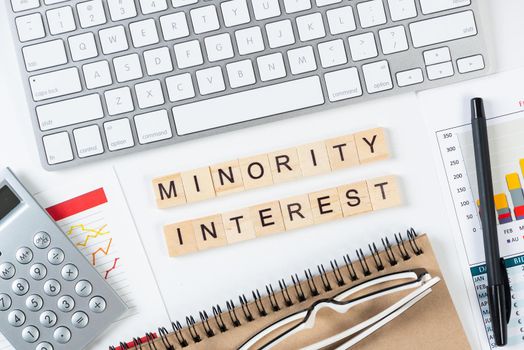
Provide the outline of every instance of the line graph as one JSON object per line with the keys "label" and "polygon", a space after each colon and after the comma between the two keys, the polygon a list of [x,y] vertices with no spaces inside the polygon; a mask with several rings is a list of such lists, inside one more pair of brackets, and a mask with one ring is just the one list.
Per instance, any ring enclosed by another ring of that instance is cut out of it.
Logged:
{"label": "line graph", "polygon": [[109,274],[117,268],[117,264],[120,258],[115,258],[113,262],[113,263],[112,267],[105,271],[104,279],[108,279]]}
{"label": "line graph", "polygon": [[98,237],[101,236],[109,234],[109,231],[104,231],[104,230],[107,226],[108,225],[104,225],[98,229],[87,227],[83,224],[78,224],[80,225],[74,225],[69,228],[66,233],[69,236],[73,236],[71,235],[76,234],[76,231],[80,231],[79,235],[86,232],[90,233],[85,236],[85,237],[84,241],[75,244],[79,247],[86,247],[90,239],[93,239]]}
{"label": "line graph", "polygon": [[101,247],[96,250],[92,253],[91,252],[92,260],[92,265],[95,266],[96,266],[96,257],[98,253],[100,253],[104,256],[107,256],[109,253],[110,248],[113,241],[113,240],[114,239],[110,238],[106,248]]}

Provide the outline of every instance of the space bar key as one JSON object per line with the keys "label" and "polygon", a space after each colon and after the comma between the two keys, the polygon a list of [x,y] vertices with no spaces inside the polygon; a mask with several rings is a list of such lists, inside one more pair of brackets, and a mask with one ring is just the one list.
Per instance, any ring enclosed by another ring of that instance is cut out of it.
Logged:
{"label": "space bar key", "polygon": [[259,88],[188,104],[174,107],[172,110],[177,133],[183,135],[270,116],[323,104],[324,98],[319,77],[313,76],[296,80]]}

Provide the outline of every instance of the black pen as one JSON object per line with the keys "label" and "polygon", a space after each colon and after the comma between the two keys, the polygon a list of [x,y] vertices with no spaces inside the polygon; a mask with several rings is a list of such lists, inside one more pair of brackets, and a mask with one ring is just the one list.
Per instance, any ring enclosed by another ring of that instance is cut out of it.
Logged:
{"label": "black pen", "polygon": [[471,111],[473,138],[480,204],[480,212],[483,234],[483,238],[488,280],[487,295],[492,326],[497,347],[507,345],[507,326],[511,312],[511,306],[509,282],[503,259],[501,259],[499,250],[496,215],[493,188],[486,120],[482,98],[473,98],[471,102]]}

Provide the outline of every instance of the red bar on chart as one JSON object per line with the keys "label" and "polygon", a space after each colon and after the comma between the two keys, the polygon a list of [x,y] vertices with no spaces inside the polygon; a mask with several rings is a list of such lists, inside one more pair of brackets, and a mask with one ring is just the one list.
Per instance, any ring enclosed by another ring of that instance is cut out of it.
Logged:
{"label": "red bar on chart", "polygon": [[514,208],[515,218],[517,220],[524,220],[524,193],[521,184],[520,178],[518,173],[514,173],[506,175],[506,181],[508,189],[510,192]]}
{"label": "red bar on chart", "polygon": [[499,223],[501,224],[505,224],[513,221],[506,194],[502,193],[494,196],[495,206],[497,211]]}
{"label": "red bar on chart", "polygon": [[103,188],[100,188],[63,202],[52,206],[46,209],[50,216],[56,221],[64,219],[74,215],[93,208],[103,204],[107,203],[107,198]]}

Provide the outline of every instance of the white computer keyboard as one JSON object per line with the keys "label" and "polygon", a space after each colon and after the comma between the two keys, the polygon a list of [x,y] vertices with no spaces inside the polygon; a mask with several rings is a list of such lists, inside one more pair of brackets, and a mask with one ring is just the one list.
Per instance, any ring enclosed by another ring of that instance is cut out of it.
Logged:
{"label": "white computer keyboard", "polygon": [[89,160],[118,155],[295,115],[402,92],[429,88],[487,74],[488,59],[483,40],[477,0],[118,0],[6,0],[10,14],[36,135],[44,168],[55,169]]}

